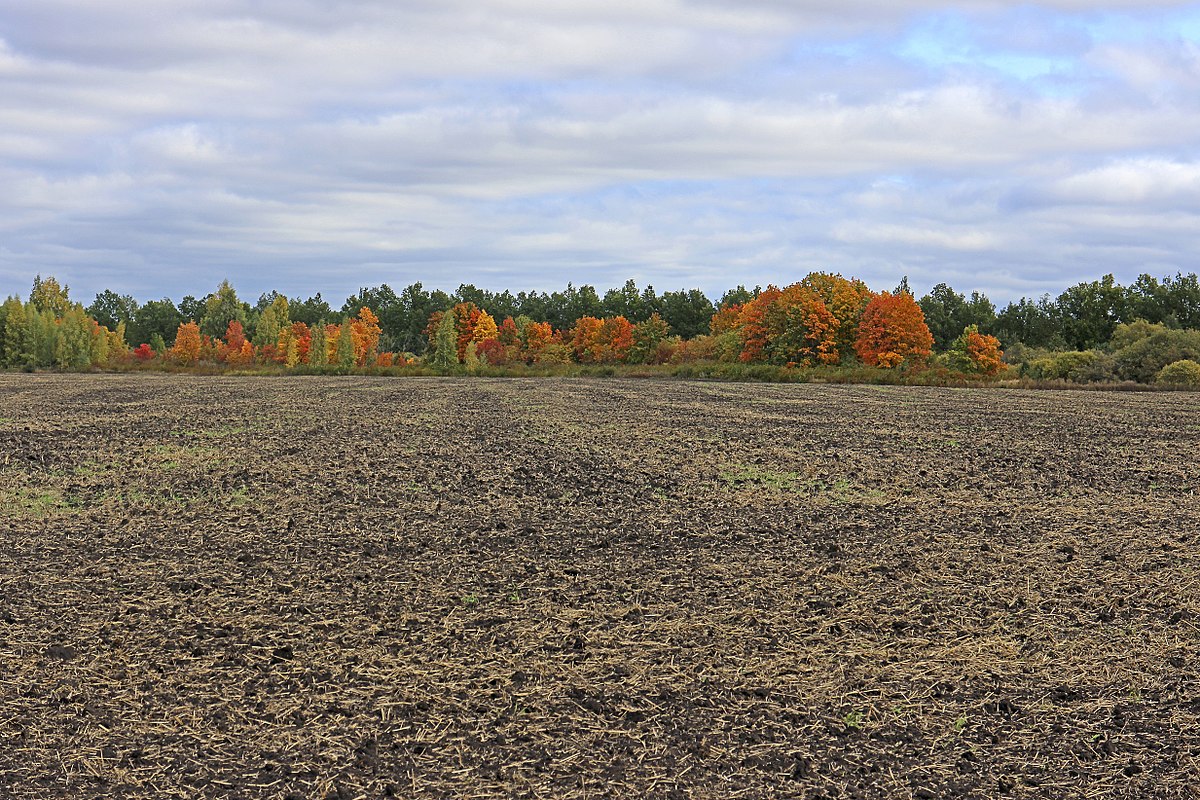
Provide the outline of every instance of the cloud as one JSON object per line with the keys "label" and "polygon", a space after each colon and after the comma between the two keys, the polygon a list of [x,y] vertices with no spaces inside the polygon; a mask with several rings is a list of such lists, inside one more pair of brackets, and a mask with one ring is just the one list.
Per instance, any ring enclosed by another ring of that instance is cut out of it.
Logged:
{"label": "cloud", "polygon": [[944,280],[960,288],[988,288],[1002,299],[1109,272],[1194,270],[1200,68],[1191,4],[1060,1],[1016,8],[1000,2],[723,0],[596,0],[550,5],[532,0],[345,0],[165,0],[149,5],[100,0],[0,0],[0,232],[0,279],[23,291],[32,272],[56,272],[84,292],[114,287],[143,297],[202,292],[229,275],[250,294],[274,288],[335,294],[376,282],[553,288],[566,281],[620,284],[630,274],[663,286],[696,285],[717,296],[728,284],[778,282],[816,267],[839,269],[888,288],[907,272],[918,286]]}

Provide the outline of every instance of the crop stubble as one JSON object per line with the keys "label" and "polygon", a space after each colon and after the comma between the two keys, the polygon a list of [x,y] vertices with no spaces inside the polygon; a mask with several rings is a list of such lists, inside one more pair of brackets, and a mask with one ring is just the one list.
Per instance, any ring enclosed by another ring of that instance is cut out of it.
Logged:
{"label": "crop stubble", "polygon": [[289,379],[54,375],[0,377],[0,795],[16,798],[169,797],[306,798],[408,797],[903,798],[913,797],[1190,798],[1200,783],[1200,687],[1198,657],[1200,525],[1200,396],[587,380]]}

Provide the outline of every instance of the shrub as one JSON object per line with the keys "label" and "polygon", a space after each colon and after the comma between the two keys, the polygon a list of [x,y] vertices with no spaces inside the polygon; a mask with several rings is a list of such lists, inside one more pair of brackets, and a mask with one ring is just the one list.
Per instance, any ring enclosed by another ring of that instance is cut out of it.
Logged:
{"label": "shrub", "polygon": [[1146,383],[1151,382],[1162,369],[1168,365],[1181,360],[1200,361],[1200,331],[1163,329],[1135,341],[1114,354],[1116,373],[1120,378]]}
{"label": "shrub", "polygon": [[1097,350],[1071,351],[1057,353],[1030,360],[1024,367],[1024,376],[1038,380],[1067,380],[1079,383],[1111,381],[1115,379],[1112,358]]}
{"label": "shrub", "polygon": [[1172,363],[1162,368],[1158,373],[1155,380],[1158,384],[1181,386],[1200,387],[1200,363],[1189,359],[1184,359]]}

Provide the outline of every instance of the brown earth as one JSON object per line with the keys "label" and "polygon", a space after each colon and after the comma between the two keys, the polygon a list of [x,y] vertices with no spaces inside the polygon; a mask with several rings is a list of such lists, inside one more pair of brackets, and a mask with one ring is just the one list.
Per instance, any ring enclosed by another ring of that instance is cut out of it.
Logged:
{"label": "brown earth", "polygon": [[0,796],[8,798],[602,798],[1196,798],[1200,780],[1200,395],[605,381],[7,375],[0,377]]}

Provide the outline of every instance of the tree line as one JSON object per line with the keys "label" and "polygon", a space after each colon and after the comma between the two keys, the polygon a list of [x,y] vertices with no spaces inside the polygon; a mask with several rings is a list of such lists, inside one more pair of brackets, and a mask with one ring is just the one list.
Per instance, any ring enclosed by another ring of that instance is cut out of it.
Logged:
{"label": "tree line", "polygon": [[269,292],[250,305],[227,280],[203,298],[163,299],[139,303],[131,296],[103,290],[87,308],[69,298],[69,289],[53,278],[36,278],[27,303],[14,294],[0,308],[0,366],[74,369],[125,361],[168,359],[183,365],[203,362],[349,368],[402,365],[416,361],[446,369],[454,365],[669,363],[706,360],[798,366],[857,363],[885,367],[924,363],[937,351],[941,364],[961,372],[999,373],[1002,348],[1018,355],[1024,369],[1040,358],[1046,376],[1064,370],[1045,367],[1045,352],[1094,353],[1074,360],[1107,363],[1095,356],[1138,323],[1145,335],[1185,342],[1171,331],[1200,328],[1200,283],[1194,273],[1159,279],[1144,274],[1126,288],[1109,276],[1070,287],[1056,298],[1020,299],[999,310],[982,292],[966,296],[942,283],[917,300],[904,280],[893,291],[875,292],[858,280],[816,271],[791,285],[732,289],[714,303],[698,289],[658,293],[631,280],[602,294],[588,285],[552,292],[490,292],[467,284],[450,294],[414,283],[397,293],[387,285],[361,289],[335,309],[318,294],[303,300]]}

